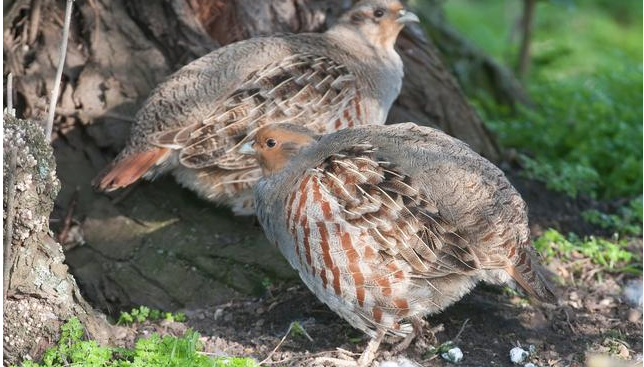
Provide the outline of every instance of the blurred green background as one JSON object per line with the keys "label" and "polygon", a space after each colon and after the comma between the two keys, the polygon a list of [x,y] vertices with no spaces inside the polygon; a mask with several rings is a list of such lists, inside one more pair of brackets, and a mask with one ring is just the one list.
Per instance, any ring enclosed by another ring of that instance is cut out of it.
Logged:
{"label": "blurred green background", "polygon": [[[578,216],[592,227],[591,236],[583,237],[575,233],[562,234],[551,227],[535,240],[535,246],[545,260],[586,258],[605,272],[641,274],[642,194],[642,125],[643,121],[642,88],[642,0],[411,0],[411,6],[419,13],[430,36],[442,51],[447,63],[459,80],[471,103],[477,108],[487,127],[495,133],[508,159],[522,176],[544,182],[549,189],[562,192],[574,199],[580,197],[595,208],[582,210]],[[524,12],[529,2],[533,2],[529,68],[522,74],[518,68],[522,41]],[[522,86],[530,101],[521,104],[520,89],[512,87],[513,83]]]}
{"label": "blurred green background", "polygon": [[[533,103],[533,107],[513,109],[497,104],[485,92],[465,88],[471,100],[478,108],[488,127],[496,133],[503,148],[517,148],[524,175],[544,181],[551,188],[575,196],[581,193],[595,199],[629,198],[641,201],[642,187],[642,2],[629,0],[542,0],[536,2],[532,31],[530,69],[522,78],[524,87]],[[521,33],[519,28],[524,0],[447,0],[438,2],[443,8],[446,21],[475,46],[513,70],[517,62]],[[416,0],[411,4],[426,18],[433,16],[432,0]]]}

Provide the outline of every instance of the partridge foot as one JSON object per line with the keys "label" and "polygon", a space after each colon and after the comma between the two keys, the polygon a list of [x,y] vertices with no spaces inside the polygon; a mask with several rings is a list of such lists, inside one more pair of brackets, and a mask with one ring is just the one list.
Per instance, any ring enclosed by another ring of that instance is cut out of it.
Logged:
{"label": "partridge foot", "polygon": [[411,319],[411,323],[413,328],[411,332],[400,342],[391,349],[391,354],[397,354],[407,349],[410,345],[415,339],[423,334],[423,328],[427,324],[423,319],[414,317],[416,318]]}
{"label": "partridge foot", "polygon": [[438,326],[431,328],[425,328],[428,324],[426,321],[420,318],[415,318],[411,320],[413,331],[409,334],[400,342],[391,349],[391,354],[397,354],[407,349],[415,339],[416,344],[423,344],[423,348],[425,346],[436,344],[437,340],[434,334],[444,330],[443,324],[439,324]]}
{"label": "partridge foot", "polygon": [[375,359],[376,353],[384,337],[385,333],[382,329],[374,339],[371,339],[369,343],[357,362],[358,367],[366,367],[370,366],[374,359]]}
{"label": "partridge foot", "polygon": [[318,364],[330,363],[335,366],[348,367],[367,367],[371,366],[376,356],[379,346],[384,338],[385,332],[383,331],[379,331],[376,337],[371,339],[368,344],[366,348],[361,355],[358,360],[350,360],[335,358],[323,357],[319,357],[314,359],[314,364]]}

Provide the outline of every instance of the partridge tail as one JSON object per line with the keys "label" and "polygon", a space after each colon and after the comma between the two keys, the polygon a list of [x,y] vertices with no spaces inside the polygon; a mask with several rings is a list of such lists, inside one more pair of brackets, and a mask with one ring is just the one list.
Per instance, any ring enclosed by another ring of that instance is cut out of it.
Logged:
{"label": "partridge tail", "polygon": [[513,265],[506,267],[506,270],[513,279],[531,296],[541,301],[553,304],[557,304],[557,298],[547,281],[538,269],[533,269],[531,255],[529,252],[524,250],[517,257],[517,262]]}
{"label": "partridge tail", "polygon": [[148,170],[162,159],[169,150],[165,148],[155,148],[147,151],[132,154],[114,162],[100,173],[92,182],[92,185],[98,190],[107,192],[126,187],[132,184],[141,178]]}

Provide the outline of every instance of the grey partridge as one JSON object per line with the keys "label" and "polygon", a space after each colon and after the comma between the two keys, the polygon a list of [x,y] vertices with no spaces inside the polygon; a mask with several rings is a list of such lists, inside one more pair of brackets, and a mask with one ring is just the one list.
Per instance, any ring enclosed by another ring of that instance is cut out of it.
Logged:
{"label": "grey partridge", "polygon": [[179,183],[207,199],[230,206],[236,214],[252,214],[252,186],[261,175],[255,160],[236,153],[236,148],[248,139],[259,127],[276,122],[287,122],[304,125],[318,133],[331,132],[342,128],[367,124],[383,124],[390,108],[401,88],[403,73],[402,60],[393,48],[396,38],[406,23],[419,21],[414,14],[405,10],[398,0],[362,0],[355,5],[324,33],[307,33],[249,39],[223,47],[185,66],[154,90],[138,113],[127,145],[111,164],[93,182],[99,190],[110,191],[128,186],[141,178],[150,179],[170,171]]}
{"label": "grey partridge", "polygon": [[262,127],[253,140],[242,145],[240,151],[257,157],[265,175],[255,187],[256,212],[267,238],[277,246],[311,291],[333,311],[373,338],[360,360],[363,365],[370,362],[384,335],[404,337],[398,350],[406,348],[422,327],[422,316],[439,312],[465,295],[480,281],[518,286],[541,301],[555,301],[555,296],[536,267],[532,248],[525,203],[500,170],[460,141],[434,129],[408,123],[387,126],[371,125],[343,130],[320,137],[304,127],[287,124]]}

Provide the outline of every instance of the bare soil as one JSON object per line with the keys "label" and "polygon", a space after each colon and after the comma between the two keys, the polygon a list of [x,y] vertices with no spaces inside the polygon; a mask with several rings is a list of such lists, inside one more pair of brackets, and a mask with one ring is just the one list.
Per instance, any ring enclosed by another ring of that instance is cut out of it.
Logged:
{"label": "bare soil", "polygon": [[[555,306],[533,304],[518,296],[510,296],[493,287],[480,287],[443,313],[426,318],[431,328],[442,325],[444,330],[436,333],[438,343],[452,341],[463,350],[464,358],[460,364],[464,366],[480,366],[485,365],[510,366],[509,352],[515,345],[527,349],[534,344],[536,352],[525,363],[531,361],[539,366],[583,366],[587,356],[593,353],[607,353],[629,361],[642,357],[642,311],[626,304],[620,295],[624,277],[607,275],[602,282],[580,280],[576,286],[559,286],[560,304]],[[362,351],[368,340],[323,305],[303,286],[273,289],[267,297],[242,299],[203,309],[187,310],[188,318],[187,325],[200,332],[207,354],[232,356],[250,356],[260,361],[265,359],[278,344],[292,322],[298,321],[314,341],[300,335],[289,335],[267,362],[282,366],[329,365],[333,363],[320,363],[320,357],[347,358]],[[429,353],[426,345],[415,345],[401,355],[423,366],[445,366],[451,364],[437,356]],[[378,356],[379,361],[398,358],[389,353],[390,345],[384,344]],[[153,330],[180,335],[186,327],[169,328],[161,326]],[[339,352],[337,347],[348,352]]]}

